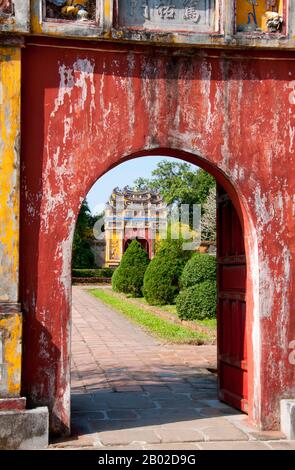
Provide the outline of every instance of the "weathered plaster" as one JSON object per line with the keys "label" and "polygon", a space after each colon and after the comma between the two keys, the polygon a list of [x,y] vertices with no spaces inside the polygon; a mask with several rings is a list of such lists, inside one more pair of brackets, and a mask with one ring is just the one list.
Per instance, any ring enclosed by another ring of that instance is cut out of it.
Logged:
{"label": "weathered plaster", "polygon": [[1,365],[0,396],[1,398],[10,397],[19,397],[21,384],[21,359],[22,323],[22,318],[20,313],[10,311],[8,306],[5,314],[0,312],[0,327],[1,337],[2,359],[3,363]]}
{"label": "weathered plaster", "polygon": [[20,49],[1,48],[0,53],[0,76],[1,90],[0,113],[0,131],[1,135],[0,154],[0,301],[9,302],[7,301],[16,302],[18,298],[18,262],[19,256],[18,252],[19,242],[19,147],[20,125]]}
{"label": "weathered plaster", "polygon": [[249,410],[251,418],[262,428],[279,429],[279,402],[282,397],[290,398],[294,392],[295,371],[288,362],[290,341],[295,338],[295,325],[290,313],[294,310],[294,186],[294,151],[290,152],[290,139],[289,89],[290,71],[295,74],[295,62],[292,54],[288,54],[282,63],[282,53],[256,57],[253,53],[229,53],[205,50],[197,51],[101,44],[83,51],[83,43],[73,44],[49,42],[48,46],[40,39],[40,45],[28,46],[24,52],[23,73],[25,77],[23,92],[22,202],[21,297],[26,312],[24,390],[34,404],[48,404],[53,411],[51,425],[55,432],[65,431],[69,423],[70,266],[71,246],[74,223],[82,200],[97,178],[112,167],[130,157],[142,154],[174,155],[202,166],[214,174],[230,195],[243,220],[247,251],[247,311],[249,328]]}

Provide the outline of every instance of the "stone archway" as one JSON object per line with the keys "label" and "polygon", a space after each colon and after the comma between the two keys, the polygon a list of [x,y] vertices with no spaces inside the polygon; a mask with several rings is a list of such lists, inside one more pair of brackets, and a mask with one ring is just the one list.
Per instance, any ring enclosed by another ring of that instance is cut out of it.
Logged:
{"label": "stone archway", "polygon": [[[247,302],[249,330],[249,414],[251,419],[264,429],[277,429],[279,419],[279,402],[286,384],[292,384],[292,376],[285,353],[278,346],[280,338],[281,295],[291,295],[290,278],[282,279],[289,258],[288,245],[279,248],[274,245],[275,229],[279,230],[284,204],[278,205],[279,214],[272,221],[272,230],[265,236],[264,230],[269,222],[267,207],[270,195],[279,190],[281,184],[274,178],[270,194],[268,170],[255,162],[258,134],[248,135],[246,148],[241,143],[240,135],[246,135],[248,127],[259,118],[262,109],[255,107],[259,99],[269,105],[270,96],[277,97],[279,91],[266,80],[267,91],[257,85],[253,96],[254,76],[258,81],[265,73],[282,82],[288,71],[281,62],[279,69],[270,61],[265,63],[266,70],[244,63],[238,56],[226,59],[214,56],[194,54],[189,56],[183,51],[156,50],[147,47],[98,44],[92,47],[84,43],[59,42],[35,39],[23,52],[23,90],[21,234],[21,299],[25,315],[23,389],[32,404],[48,405],[51,411],[51,430],[56,433],[68,432],[70,419],[70,388],[69,359],[70,355],[71,249],[74,227],[81,202],[94,182],[108,170],[123,161],[142,155],[161,155],[174,156],[198,165],[213,174],[229,195],[242,221],[247,255]],[[281,289],[275,293],[276,301],[264,292],[265,286],[272,286],[276,277],[281,280]],[[273,360],[281,363],[280,382],[272,365]],[[291,333],[291,324],[285,314],[286,339]],[[265,136],[271,130],[272,122],[270,118],[264,125]],[[261,161],[266,162],[269,155],[261,150]],[[273,359],[268,358],[268,350],[273,347]],[[277,262],[271,262],[270,252]],[[267,343],[260,338],[268,338]]]}

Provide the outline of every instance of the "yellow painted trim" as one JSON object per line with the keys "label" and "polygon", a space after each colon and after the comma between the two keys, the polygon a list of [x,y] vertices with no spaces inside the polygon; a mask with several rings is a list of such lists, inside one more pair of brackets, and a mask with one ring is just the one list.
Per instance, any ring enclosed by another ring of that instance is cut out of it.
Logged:
{"label": "yellow painted trim", "polygon": [[5,396],[15,397],[20,395],[21,383],[21,348],[22,324],[21,315],[16,313],[17,314],[0,315],[0,330],[2,334],[3,347],[4,351],[3,357],[4,361],[5,375],[7,374],[6,390],[4,392]]}
{"label": "yellow painted trim", "polygon": [[18,282],[19,246],[19,153],[20,119],[20,100],[21,78],[20,55],[21,53],[19,48],[0,48],[0,137],[1,141],[0,152],[0,301],[17,301]]}

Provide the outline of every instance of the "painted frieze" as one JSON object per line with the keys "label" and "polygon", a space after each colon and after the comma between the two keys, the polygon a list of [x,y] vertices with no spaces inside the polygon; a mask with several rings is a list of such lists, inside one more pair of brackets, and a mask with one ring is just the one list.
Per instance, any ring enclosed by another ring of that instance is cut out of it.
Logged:
{"label": "painted frieze", "polygon": [[237,32],[254,32],[275,33],[279,33],[282,31],[284,22],[284,0],[237,0],[236,5],[236,18]]}
{"label": "painted frieze", "polygon": [[0,16],[4,17],[13,15],[13,5],[12,0],[0,0]]}
{"label": "painted frieze", "polygon": [[46,18],[53,19],[67,20],[76,21],[84,21],[95,20],[96,16],[96,0],[46,0]]}

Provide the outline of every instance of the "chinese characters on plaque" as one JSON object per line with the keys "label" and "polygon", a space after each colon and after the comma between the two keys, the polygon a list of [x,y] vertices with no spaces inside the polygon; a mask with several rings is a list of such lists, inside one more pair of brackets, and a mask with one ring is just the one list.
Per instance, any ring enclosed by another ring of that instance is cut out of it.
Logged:
{"label": "chinese characters on plaque", "polygon": [[215,17],[215,0],[123,0],[119,0],[119,25],[122,27],[134,27],[158,30],[209,32],[214,31]]}

